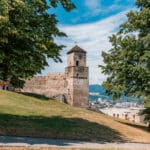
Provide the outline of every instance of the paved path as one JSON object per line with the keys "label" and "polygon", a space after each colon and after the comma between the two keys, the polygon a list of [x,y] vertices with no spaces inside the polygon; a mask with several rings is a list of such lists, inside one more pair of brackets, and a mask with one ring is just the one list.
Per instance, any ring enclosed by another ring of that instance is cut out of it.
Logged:
{"label": "paved path", "polygon": [[150,144],[131,143],[112,143],[94,142],[90,142],[74,140],[70,140],[56,139],[37,138],[19,137],[1,136],[0,137],[0,146],[21,146],[29,147],[27,146],[40,147],[51,147],[68,148],[87,148],[91,149],[100,148],[121,148],[135,150],[150,150]]}

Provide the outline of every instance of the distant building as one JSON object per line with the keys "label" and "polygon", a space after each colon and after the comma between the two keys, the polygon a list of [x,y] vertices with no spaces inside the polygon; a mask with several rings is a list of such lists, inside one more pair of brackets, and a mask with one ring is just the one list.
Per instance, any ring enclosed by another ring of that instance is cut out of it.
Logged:
{"label": "distant building", "polygon": [[108,115],[114,117],[127,120],[138,123],[144,123],[144,115],[140,115],[139,113],[140,113],[142,109],[137,107],[131,108],[133,107],[129,108],[119,108],[113,107],[111,108],[106,108],[100,109],[101,113],[102,111],[103,113]]}
{"label": "distant building", "polygon": [[10,83],[9,81],[0,81],[0,90],[12,90],[13,88]]}
{"label": "distant building", "polygon": [[144,108],[144,105],[140,104],[139,104],[135,101],[132,101],[128,102],[119,102],[114,105],[115,107],[122,108],[126,108],[133,107]]}

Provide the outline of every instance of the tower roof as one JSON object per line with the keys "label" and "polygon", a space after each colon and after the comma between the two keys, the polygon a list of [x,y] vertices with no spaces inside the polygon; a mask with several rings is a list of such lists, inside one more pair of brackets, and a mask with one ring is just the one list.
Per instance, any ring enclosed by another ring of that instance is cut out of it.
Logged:
{"label": "tower roof", "polygon": [[66,53],[69,54],[75,52],[86,53],[86,51],[81,48],[80,47],[76,45],[77,46],[75,46],[69,51]]}

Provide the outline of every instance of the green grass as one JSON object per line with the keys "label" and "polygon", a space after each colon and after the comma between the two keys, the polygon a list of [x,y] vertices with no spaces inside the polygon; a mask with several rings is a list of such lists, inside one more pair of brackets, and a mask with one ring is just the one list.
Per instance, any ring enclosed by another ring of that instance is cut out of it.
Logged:
{"label": "green grass", "polygon": [[[36,96],[25,96],[21,94],[13,93],[12,92],[0,91],[0,125],[1,129],[0,133],[6,135],[16,135],[20,136],[21,135],[25,136],[42,137],[60,138],[79,139],[88,140],[92,138],[95,139],[100,139],[105,141],[116,140],[121,140],[119,134],[111,129],[103,125],[98,124],[81,118],[73,117],[74,114],[80,116],[80,113],[84,110],[78,108],[70,107],[69,105],[63,104],[53,100],[48,100],[48,99],[43,101],[43,98],[33,98]],[[110,137],[103,136],[103,132],[109,133]],[[94,133],[96,129],[97,133]]]}
{"label": "green grass", "polygon": [[[43,98],[35,98],[35,96],[25,96],[24,94],[20,94],[11,92],[4,91],[0,91],[0,113],[4,113],[9,114],[29,116],[33,115],[40,116],[49,116],[60,115],[61,111],[64,115],[70,114],[72,111],[72,113],[76,110],[70,109],[68,108],[71,108],[67,105],[60,103],[57,102],[52,100],[44,99],[44,101],[43,102]],[[71,110],[71,112],[68,111]]]}
{"label": "green grass", "polygon": [[[5,91],[0,91],[0,135],[26,136],[33,137],[43,137],[56,138],[71,139],[90,140],[105,141],[109,142],[124,141],[132,141],[150,143],[150,134],[147,132],[131,126],[117,121],[112,118],[99,113],[93,112],[88,110],[72,107],[68,105],[52,100],[31,94],[27,96],[28,95],[21,94]],[[140,136],[137,139],[136,136]]]}
{"label": "green grass", "polygon": [[32,116],[28,117],[22,116],[2,115],[0,117],[1,122],[0,127],[4,127],[5,129],[6,135],[16,135],[21,136],[23,133],[23,136],[27,136],[40,137],[61,138],[65,139],[69,139],[92,140],[97,140],[108,141],[112,142],[115,141],[121,141],[121,138],[117,132],[112,130],[112,129],[107,127],[103,125],[100,125],[96,123],[90,122],[86,120],[78,118],[66,118],[59,116],[50,117],[36,116]]}

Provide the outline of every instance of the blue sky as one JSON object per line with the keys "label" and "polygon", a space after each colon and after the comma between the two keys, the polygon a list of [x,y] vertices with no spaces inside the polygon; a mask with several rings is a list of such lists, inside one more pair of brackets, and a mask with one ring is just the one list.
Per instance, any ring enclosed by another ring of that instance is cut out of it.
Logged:
{"label": "blue sky", "polygon": [[66,12],[62,7],[58,7],[60,8],[54,10],[58,17],[57,17],[61,24],[66,24],[71,25],[89,23],[94,22],[116,14],[120,12],[134,7],[135,0],[72,0],[72,3],[73,1],[77,8],[77,9],[72,10],[71,13]]}
{"label": "blue sky", "polygon": [[67,58],[66,53],[71,48],[76,44],[87,51],[87,65],[89,66],[90,84],[96,84],[94,83],[100,84],[106,79],[106,75],[102,74],[100,68],[98,68],[98,64],[103,64],[103,60],[101,56],[101,51],[107,51],[111,48],[111,44],[109,42],[108,36],[109,36],[117,32],[120,24],[124,22],[127,18],[126,17],[126,13],[130,10],[135,8],[135,0],[72,0],[75,4],[77,8],[72,11],[68,13],[59,4],[59,7],[50,11],[53,12],[57,15],[57,19],[59,20],[58,27],[61,31],[65,32],[68,36],[67,38],[57,38],[55,39],[58,44],[63,44],[67,46],[67,47],[63,49],[61,53],[61,57],[64,63],[55,63],[51,60],[48,60],[49,64],[42,73],[44,75],[50,72],[63,72],[66,65]]}

